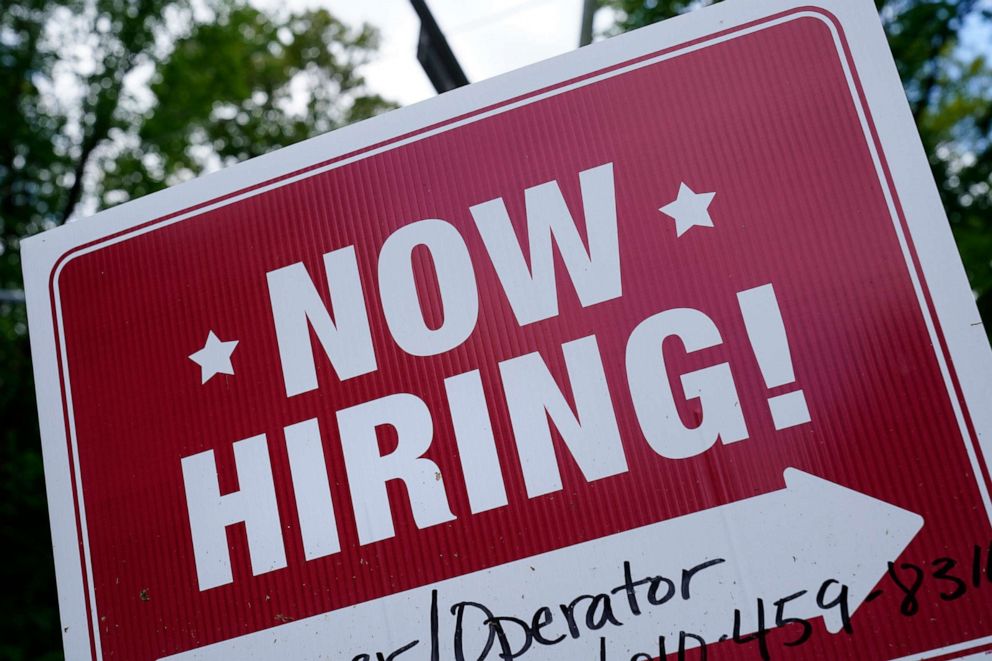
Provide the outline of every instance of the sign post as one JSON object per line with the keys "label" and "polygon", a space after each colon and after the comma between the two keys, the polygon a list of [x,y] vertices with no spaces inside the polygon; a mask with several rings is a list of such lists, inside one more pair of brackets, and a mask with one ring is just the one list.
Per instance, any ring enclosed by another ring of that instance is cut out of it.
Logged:
{"label": "sign post", "polygon": [[66,651],[69,659],[424,659],[645,660],[696,649],[712,658],[953,658],[992,647],[992,558],[988,461],[992,428],[992,357],[872,2],[726,2],[288,148],[25,241],[25,274]]}

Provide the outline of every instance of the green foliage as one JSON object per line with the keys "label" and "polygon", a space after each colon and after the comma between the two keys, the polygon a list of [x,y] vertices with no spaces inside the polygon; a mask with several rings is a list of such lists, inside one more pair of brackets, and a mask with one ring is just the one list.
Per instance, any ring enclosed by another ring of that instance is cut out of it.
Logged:
{"label": "green foliage", "polygon": [[[976,52],[962,44],[968,33],[988,35],[992,29],[992,4],[975,0],[876,0],[880,15],[954,233],[968,275],[987,329],[992,329],[992,67],[987,59],[992,53],[992,46],[984,44],[985,52]],[[615,31],[620,32],[643,26],[711,3],[707,0],[608,0],[618,17]]]}
{"label": "green foliage", "polygon": [[48,526],[42,463],[37,436],[37,418],[34,409],[33,383],[27,341],[22,329],[9,328],[12,309],[8,308],[0,318],[0,332],[4,338],[0,348],[0,412],[4,424],[0,428],[0,539],[4,552],[4,560],[0,568],[0,580],[7,588],[8,598],[0,610],[0,659],[20,660],[60,659],[61,645]]}
{"label": "green foliage", "polygon": [[0,287],[7,288],[19,286],[20,271],[17,249],[18,238],[41,229],[43,218],[51,217],[59,207],[65,173],[71,164],[67,154],[62,153],[54,137],[65,131],[65,115],[45,103],[38,82],[50,78],[58,56],[51,44],[44,37],[44,28],[56,11],[70,11],[73,5],[37,0],[4,7],[0,14],[0,96],[6,106],[0,126],[0,238]]}
{"label": "green foliage", "polygon": [[[367,90],[357,68],[375,53],[378,37],[371,27],[349,28],[324,10],[267,14],[240,0],[5,0],[0,6],[0,97],[5,105],[0,121],[0,290],[21,288],[19,238],[64,222],[83,204],[91,210],[143,195],[217,167],[255,156],[383,111],[392,105]],[[0,658],[14,660],[61,658],[61,640],[24,305],[0,301],[0,543],[6,559],[0,565],[0,583],[8,588],[0,612]]]}
{"label": "green foliage", "polygon": [[363,80],[355,70],[377,46],[376,33],[368,26],[353,31],[322,9],[278,19],[245,5],[221,6],[214,20],[196,25],[189,33],[177,40],[167,59],[158,65],[150,84],[155,100],[152,108],[135,123],[131,146],[102,159],[104,205],[143,195],[196,175],[211,167],[235,163],[367,117],[391,106],[377,96],[362,92]]}

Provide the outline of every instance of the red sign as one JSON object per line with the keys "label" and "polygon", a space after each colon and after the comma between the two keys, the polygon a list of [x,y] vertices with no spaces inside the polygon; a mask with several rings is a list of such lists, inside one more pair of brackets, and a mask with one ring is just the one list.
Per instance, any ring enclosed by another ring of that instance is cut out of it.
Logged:
{"label": "red sign", "polygon": [[702,646],[715,658],[794,655],[816,658],[894,658],[927,653],[962,653],[992,644],[988,455],[975,432],[988,422],[974,400],[990,393],[988,350],[871,4],[799,8],[777,2],[720,6],[392,114],[50,233],[26,244],[31,319],[69,658],[497,659],[646,659]]}

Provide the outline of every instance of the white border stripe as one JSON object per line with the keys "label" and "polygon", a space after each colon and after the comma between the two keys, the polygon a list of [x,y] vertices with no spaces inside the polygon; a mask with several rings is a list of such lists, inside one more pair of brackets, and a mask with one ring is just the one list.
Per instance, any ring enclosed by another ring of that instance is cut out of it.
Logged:
{"label": "white border stripe", "polygon": [[[923,661],[936,657],[961,651],[967,651],[983,645],[992,643],[992,636],[986,637],[922,653],[914,654],[891,660],[894,661]],[[987,652],[979,652],[968,658],[976,658],[987,655]]]}

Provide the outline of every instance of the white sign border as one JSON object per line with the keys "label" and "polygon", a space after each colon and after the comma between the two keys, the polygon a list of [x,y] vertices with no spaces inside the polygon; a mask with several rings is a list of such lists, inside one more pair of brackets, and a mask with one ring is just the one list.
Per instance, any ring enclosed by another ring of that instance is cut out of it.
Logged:
{"label": "white sign border", "polygon": [[[353,158],[363,158],[494,114],[671,57],[671,53],[623,67],[623,63],[792,10],[805,9],[822,20],[824,10],[841,23],[871,117],[886,119],[874,125],[931,298],[986,464],[992,454],[992,377],[992,354],[962,267],[921,144],[873,5],[866,1],[824,0],[814,3],[781,0],[753,3],[732,0],[556,58],[357,124],[115,208],[24,241],[22,249],[40,417],[65,650],[69,659],[90,658],[91,643],[101,659],[98,625],[92,642],[88,631],[87,596],[84,591],[64,421],[55,333],[60,314],[54,318],[48,292],[54,268],[55,293],[63,255],[81,246],[200,204],[194,211],[128,234],[133,236],[347,163],[349,158],[265,185],[273,172],[292,173],[373,145],[394,141]],[[992,511],[951,378],[889,189],[882,177],[884,190],[942,371],[988,511]],[[445,125],[411,137],[397,138],[447,121]],[[852,88],[854,83],[842,48],[840,56]],[[867,138],[876,166],[880,166],[871,134]],[[854,98],[864,125],[864,111],[856,93]],[[89,251],[123,239],[116,238],[92,246]],[[67,412],[71,426],[71,400],[67,392]],[[730,36],[706,40],[707,46]],[[698,43],[676,53],[699,49]],[[206,203],[230,195],[217,205]],[[83,554],[89,559],[85,533]],[[93,623],[99,623],[93,601]],[[82,526],[85,531],[85,512],[81,507]],[[233,195],[253,186],[251,193]]]}

